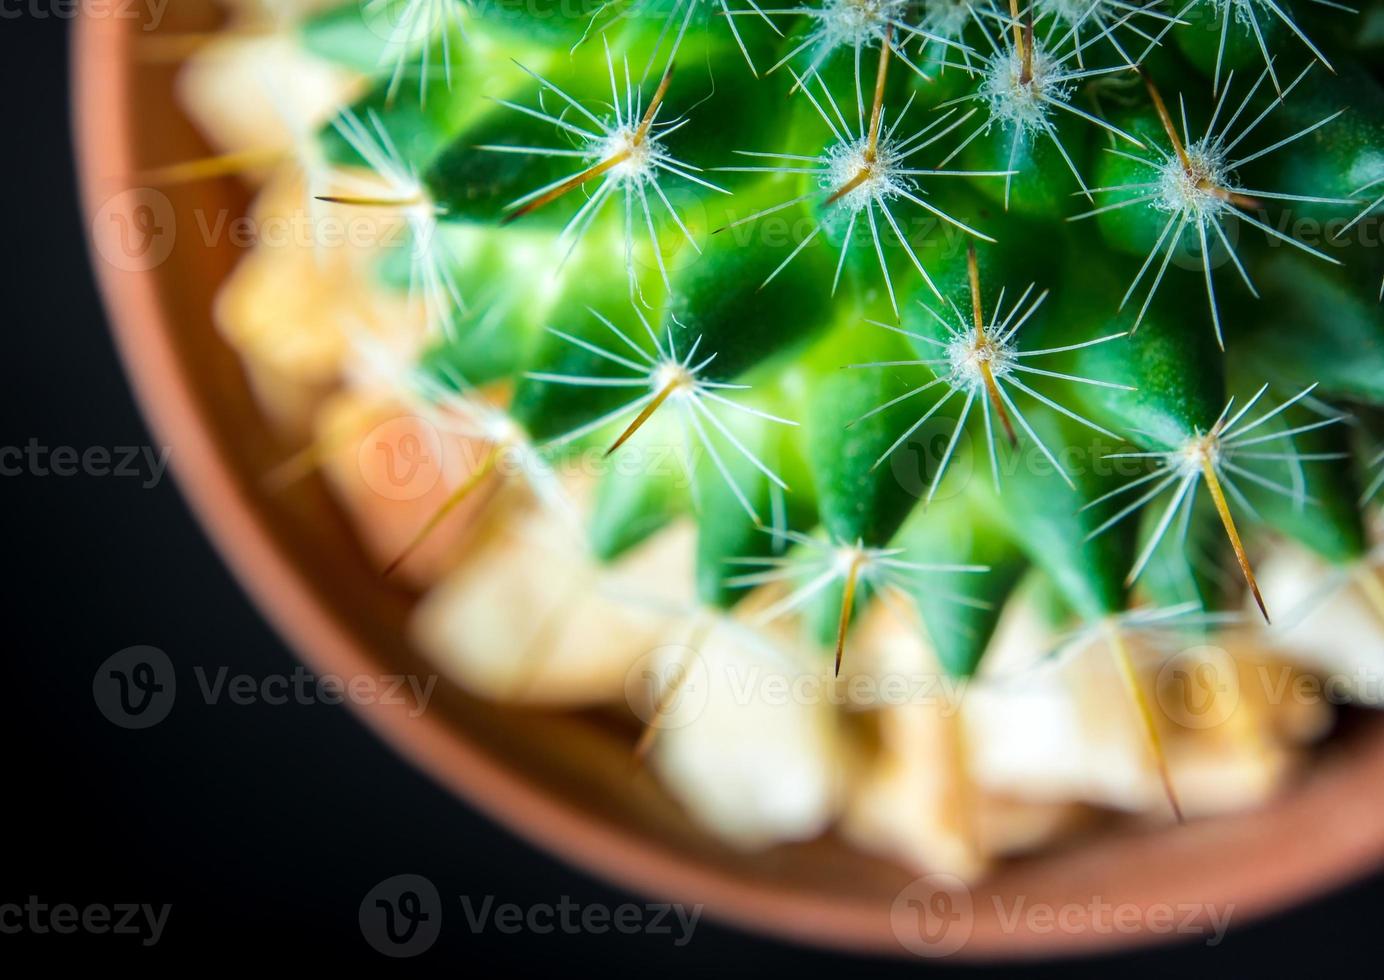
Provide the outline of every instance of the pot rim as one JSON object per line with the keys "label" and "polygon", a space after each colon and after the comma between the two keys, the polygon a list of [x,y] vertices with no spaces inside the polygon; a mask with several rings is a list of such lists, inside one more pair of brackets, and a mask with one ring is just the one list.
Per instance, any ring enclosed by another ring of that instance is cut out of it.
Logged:
{"label": "pot rim", "polygon": [[[1273,803],[1244,815],[1200,821],[1186,827],[1116,836],[1040,859],[981,883],[971,895],[976,903],[1003,895],[1078,895],[1088,882],[1110,882],[1109,867],[1122,864],[1143,876],[1127,901],[1144,909],[1192,893],[1210,905],[1233,908],[1237,925],[1363,875],[1384,858],[1384,774],[1384,724],[1361,749],[1322,760],[1311,778]],[[408,706],[373,703],[351,707],[394,750],[498,824],[585,871],[645,895],[705,906],[708,916],[728,925],[810,945],[873,954],[908,955],[895,930],[890,908],[877,900],[850,899],[737,877],[666,844],[647,841],[577,807],[526,776],[499,763],[455,728],[426,711],[411,718]],[[172,343],[172,317],[158,296],[156,271],[126,272],[104,261],[92,250],[92,262],[120,355],[145,420],[170,453],[175,478],[201,525],[254,603],[309,668],[322,673],[379,675],[389,666],[323,601],[257,512],[252,482],[234,469],[193,394],[192,380]],[[93,17],[84,11],[75,23],[72,44],[73,125],[85,226],[89,231],[114,173],[135,173],[131,88],[134,66],[125,19]],[[1103,951],[1156,941],[1156,933],[1004,929],[998,916],[977,916],[959,959],[1012,959]]]}

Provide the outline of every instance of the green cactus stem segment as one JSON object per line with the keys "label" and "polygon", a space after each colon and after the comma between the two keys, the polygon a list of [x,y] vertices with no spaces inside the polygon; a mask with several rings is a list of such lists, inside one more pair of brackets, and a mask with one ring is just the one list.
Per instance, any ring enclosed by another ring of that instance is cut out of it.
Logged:
{"label": "green cactus stem segment", "polygon": [[656,149],[649,140],[650,129],[671,84],[674,66],[670,63],[638,124],[632,128],[620,126],[610,139],[611,151],[609,156],[580,173],[564,181],[557,186],[518,206],[502,219],[501,224],[508,224],[554,201],[594,179],[603,176],[628,161],[637,169],[649,167]]}
{"label": "green cactus stem segment", "polygon": [[[724,167],[718,169],[731,172],[788,174],[814,176],[828,195],[822,206],[824,213],[766,280],[766,285],[787,268],[825,229],[835,230],[842,219],[845,224],[832,290],[834,295],[855,237],[857,223],[863,213],[892,309],[897,317],[899,310],[895,288],[885,256],[880,227],[882,219],[925,282],[940,297],[940,293],[890,207],[890,202],[900,198],[974,237],[991,243],[995,240],[927,201],[915,184],[919,177],[983,177],[1008,176],[1005,171],[962,171],[910,168],[907,159],[932,145],[964,123],[972,113],[965,114],[935,132],[953,113],[944,114],[908,137],[895,136],[911,105],[912,97],[887,127],[884,122],[887,113],[884,102],[891,48],[887,43],[881,49],[869,124],[864,120],[862,83],[857,59],[855,81],[859,133],[854,132],[821,75],[812,75],[831,114],[812,93],[804,77],[793,74],[802,91],[833,137],[833,142],[819,156],[739,150],[738,155],[788,161],[781,165]],[[753,222],[816,197],[809,192],[751,214],[727,225],[726,229]]]}
{"label": "green cactus stem segment", "polygon": [[568,334],[556,334],[563,340],[629,372],[631,376],[577,375],[553,372],[528,372],[524,377],[542,383],[591,388],[646,388],[648,392],[583,427],[582,433],[593,431],[632,411],[635,417],[605,454],[609,456],[621,447],[670,399],[678,405],[688,434],[703,448],[747,514],[759,524],[757,511],[716,447],[712,434],[716,433],[760,473],[785,491],[788,485],[721,420],[710,406],[729,409],[769,422],[792,426],[797,423],[740,403],[721,393],[745,390],[748,386],[706,378],[704,372],[716,358],[716,351],[698,358],[703,336],[695,336],[685,353],[679,352],[672,327],[661,340],[637,304],[632,308],[652,346],[652,353],[637,344],[609,319],[593,313],[632,354],[633,358]]}
{"label": "green cactus stem segment", "polygon": [[[304,172],[305,196],[405,220],[408,251],[350,256],[373,265],[384,318],[420,287],[433,337],[399,329],[397,362],[366,378],[335,336],[321,355],[354,398],[404,408],[475,448],[406,530],[413,536],[386,575],[513,475],[589,540],[592,559],[605,564],[675,524],[695,523],[695,614],[685,637],[739,605],[748,626],[791,614],[837,675],[869,605],[905,594],[941,667],[956,677],[975,674],[1020,578],[1030,572],[1053,628],[1074,626],[1120,680],[1140,783],[1184,819],[1135,631],[1188,609],[1213,621],[1218,602],[1249,593],[1266,621],[1248,522],[1309,547],[1384,619],[1384,580],[1370,570],[1366,527],[1384,487],[1384,456],[1356,433],[1323,416],[1384,405],[1376,291],[1384,292],[1365,230],[1384,204],[1374,68],[1353,29],[1333,38],[1339,77],[1312,67],[1285,0],[781,0],[774,9],[726,0],[356,0],[294,26],[302,55],[367,89],[341,113],[286,127],[297,146],[188,161],[141,175],[146,184],[208,179],[283,162]],[[589,518],[579,515],[558,475],[564,451],[607,455]],[[649,700],[664,716],[685,686],[689,663],[669,656]],[[343,425],[288,464],[296,476],[347,449]],[[751,163],[719,187],[697,165]],[[779,70],[778,78],[753,84],[740,56]],[[1101,454],[1141,457],[1131,468],[1087,465]],[[1290,401],[1256,410],[1267,379]],[[1090,206],[1096,229],[1061,223]],[[655,719],[635,749],[642,758],[662,727]],[[1184,101],[1168,88],[1186,75],[1198,73]],[[1340,229],[1325,245],[1305,220]],[[450,370],[457,381],[436,392],[423,385]],[[1211,588],[1190,576],[1215,564]],[[314,83],[313,62],[287,62]],[[1150,607],[1129,611],[1135,584]],[[1229,552],[1241,569],[1223,582]]]}
{"label": "green cactus stem segment", "polygon": [[1021,150],[1040,136],[1050,141],[1088,200],[1092,193],[1054,124],[1055,111],[1078,117],[1141,149],[1145,146],[1131,134],[1072,104],[1077,85],[1085,80],[1129,70],[1128,64],[1087,70],[1070,64],[1082,50],[1076,41],[1062,54],[1055,53],[1064,44],[1061,40],[1050,48],[1034,34],[1031,19],[1019,20],[1016,3],[1011,3],[1013,39],[1001,31],[999,41],[972,11],[992,51],[980,67],[981,81],[976,91],[944,103],[942,107],[977,101],[986,111],[986,119],[938,165],[944,167],[970,144],[997,125],[1010,132],[1004,207],[1008,209],[1012,176]]}
{"label": "green cactus stem segment", "polygon": [[[1335,237],[1339,240],[1343,238],[1349,230],[1362,221],[1371,214],[1379,210],[1384,204],[1384,194],[1381,194],[1368,204],[1345,225],[1337,233]],[[1351,197],[1359,198],[1369,193],[1384,184],[1384,176],[1366,184],[1359,188],[1353,193]],[[1384,277],[1381,278],[1378,299],[1384,303]]]}
{"label": "green cactus stem segment", "polygon": [[[1221,19],[1213,83],[1214,90],[1219,90],[1219,81],[1232,19],[1239,25],[1248,23],[1276,92],[1280,98],[1286,95],[1274,70],[1274,56],[1269,52],[1265,37],[1265,27],[1256,15],[1256,8],[1263,8],[1294,34],[1327,69],[1335,72],[1329,60],[1276,0],[1202,0],[1221,13]],[[1338,9],[1351,9],[1340,4],[1326,0],[1310,0],[1318,5]]]}
{"label": "green cactus stem segment", "polygon": [[1009,387],[1109,438],[1118,438],[1107,429],[1065,407],[1021,380],[1023,375],[1043,377],[1084,385],[1129,390],[1129,386],[1039,368],[1023,363],[1026,359],[1079,350],[1123,338],[1121,333],[1052,348],[1024,351],[1019,345],[1015,335],[1047,299],[1046,290],[1025,307],[1034,287],[1032,283],[1004,313],[1004,291],[997,296],[991,328],[986,328],[982,312],[979,274],[974,247],[968,252],[968,276],[971,294],[972,324],[954,303],[950,304],[954,320],[920,303],[946,332],[945,341],[875,321],[871,324],[938,348],[943,357],[855,364],[851,368],[894,368],[900,366],[924,366],[936,373],[934,379],[912,388],[866,413],[851,425],[864,421],[936,386],[943,385],[946,391],[878,457],[873,466],[877,469],[960,392],[966,394],[949,441],[929,487],[926,502],[930,504],[945,475],[972,409],[980,401],[995,488],[999,487],[1000,470],[991,412],[993,406],[1013,446],[1018,442],[1011,418],[1022,428],[1070,487],[1073,482],[1051,449],[1038,435],[1005,388]]}
{"label": "green cactus stem segment", "polygon": [[[1218,96],[1204,135],[1192,140],[1182,105],[1183,134],[1180,138],[1170,112],[1152,79],[1144,72],[1145,84],[1170,147],[1152,146],[1152,158],[1110,150],[1119,163],[1106,169],[1116,175],[1117,182],[1094,190],[1097,194],[1116,194],[1118,199],[1069,219],[1079,220],[1137,206],[1150,220],[1150,229],[1161,222],[1161,231],[1121,301],[1122,310],[1157,260],[1158,264],[1133,327],[1138,330],[1186,233],[1193,233],[1201,258],[1208,304],[1218,345],[1224,350],[1223,328],[1213,277],[1213,237],[1224,249],[1251,295],[1258,299],[1258,292],[1223,225],[1232,216],[1276,239],[1329,263],[1339,265],[1340,261],[1257,218],[1250,212],[1261,207],[1261,200],[1348,205],[1354,201],[1284,193],[1241,187],[1237,175],[1239,169],[1317,131],[1342,115],[1343,108],[1257,151],[1235,156],[1236,149],[1282,102],[1272,102],[1232,138],[1231,133],[1268,75],[1267,70],[1258,77],[1222,129],[1216,128],[1233,82],[1233,73]],[[1283,92],[1285,98],[1309,75],[1311,64]]]}
{"label": "green cactus stem segment", "polygon": [[1361,507],[1366,506],[1384,487],[1384,451],[1381,451],[1369,461],[1369,467],[1378,469],[1362,494],[1359,502]]}
{"label": "green cactus stem segment", "polygon": [[868,547],[860,540],[850,544],[789,531],[782,536],[797,548],[798,554],[732,559],[733,564],[758,569],[729,579],[726,584],[736,587],[754,587],[802,582],[785,596],[757,613],[756,622],[763,625],[804,609],[814,600],[840,585],[842,593],[836,631],[835,670],[839,676],[848,631],[858,605],[865,595],[886,592],[907,596],[912,577],[920,573],[952,572],[981,574],[989,571],[989,566],[959,563],[947,564],[914,562],[905,558],[906,549],[899,547],[882,548]]}
{"label": "green cactus stem segment", "polygon": [[1234,481],[1236,477],[1293,499],[1301,499],[1300,492],[1268,479],[1234,462],[1237,456],[1246,459],[1285,459],[1299,462],[1310,457],[1292,452],[1264,451],[1258,447],[1342,421],[1340,416],[1252,436],[1253,432],[1308,396],[1315,386],[1311,386],[1250,422],[1241,423],[1268,390],[1266,384],[1232,416],[1233,398],[1208,432],[1195,434],[1173,451],[1114,453],[1107,458],[1138,458],[1158,460],[1154,470],[1088,503],[1082,510],[1095,507],[1151,482],[1154,486],[1087,535],[1094,539],[1169,490],[1173,491],[1169,502],[1125,582],[1131,586],[1142,574],[1158,545],[1179,515],[1184,529],[1190,516],[1198,484],[1205,482],[1246,581],[1267,623],[1269,616],[1237,530],[1226,495],[1233,497],[1244,510],[1254,511]]}

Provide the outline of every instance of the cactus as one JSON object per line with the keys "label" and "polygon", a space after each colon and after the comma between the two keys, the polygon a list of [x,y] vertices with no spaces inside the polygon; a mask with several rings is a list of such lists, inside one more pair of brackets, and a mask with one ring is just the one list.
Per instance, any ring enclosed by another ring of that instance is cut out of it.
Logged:
{"label": "cactus", "polygon": [[[1263,0],[1007,0],[816,0],[787,8],[719,0],[365,0],[306,16],[293,30],[312,53],[369,75],[367,90],[310,139],[314,171],[332,174],[319,199],[403,215],[411,247],[383,258],[376,275],[425,303],[429,336],[396,377],[400,398],[490,448],[419,539],[508,456],[504,479],[525,481],[574,522],[594,557],[611,562],[678,517],[696,521],[699,601],[725,611],[764,591],[760,621],[796,614],[839,669],[856,615],[871,601],[912,603],[945,670],[961,678],[976,672],[1007,601],[1026,578],[1042,580],[1054,618],[1107,636],[1160,769],[1162,755],[1121,639],[1130,629],[1200,629],[1239,602],[1204,575],[1205,565],[1234,567],[1266,620],[1252,557],[1271,535],[1295,539],[1339,567],[1366,560],[1365,515],[1384,480],[1370,409],[1384,403],[1384,286],[1376,231],[1384,179],[1384,97],[1377,63],[1357,47],[1358,16],[1334,3]],[[676,445],[682,478],[643,467],[604,467],[587,514],[568,501],[554,460],[593,445],[610,457],[639,451],[640,442]]]}

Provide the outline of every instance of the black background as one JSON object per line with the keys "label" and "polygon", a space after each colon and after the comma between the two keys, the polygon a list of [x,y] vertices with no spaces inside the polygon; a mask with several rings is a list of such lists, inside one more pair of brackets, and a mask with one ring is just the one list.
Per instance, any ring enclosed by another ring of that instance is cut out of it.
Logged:
{"label": "black background", "polygon": [[[0,901],[172,904],[163,941],[148,949],[129,936],[0,934],[0,965],[13,965],[21,953],[123,965],[296,962],[311,967],[384,963],[361,939],[356,908],[376,881],[404,872],[422,872],[439,887],[451,915],[436,946],[408,964],[423,968],[533,974],[598,962],[607,975],[747,974],[770,969],[848,977],[867,970],[1000,972],[933,962],[869,962],[765,941],[704,921],[683,949],[661,936],[472,933],[463,926],[456,895],[526,906],[562,899],[609,906],[632,899],[535,851],[466,808],[379,743],[344,708],[325,706],[212,707],[184,698],[166,722],[146,732],[127,732],[109,724],[92,703],[92,672],[111,653],[137,643],[169,650],[180,663],[265,676],[293,671],[293,657],[252,608],[193,523],[170,478],[147,490],[134,478],[0,477],[5,556],[6,672],[4,677]],[[150,443],[116,360],[88,269],[84,224],[76,209],[69,145],[64,22],[22,17],[0,20],[5,107],[0,245],[4,254],[0,445],[143,446]],[[1220,947],[1174,946],[1041,968],[1058,976],[1277,975],[1367,959],[1377,942],[1384,878],[1376,878],[1274,920],[1235,928]]]}

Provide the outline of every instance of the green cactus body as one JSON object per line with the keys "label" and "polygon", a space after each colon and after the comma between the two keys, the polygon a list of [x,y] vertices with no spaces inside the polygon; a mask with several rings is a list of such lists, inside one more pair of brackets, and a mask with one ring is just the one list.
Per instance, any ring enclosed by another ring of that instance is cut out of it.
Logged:
{"label": "green cactus body", "polygon": [[[433,332],[419,367],[459,402],[486,402],[509,437],[540,462],[572,448],[614,450],[596,486],[588,540],[595,559],[611,562],[677,519],[695,521],[698,600],[725,610],[763,592],[772,615],[800,611],[822,647],[841,649],[854,614],[886,593],[912,602],[946,671],[970,676],[1018,580],[1029,570],[1080,624],[1118,623],[1134,604],[1204,606],[1233,599],[1203,571],[1233,551],[1257,597],[1249,560],[1269,534],[1292,536],[1338,564],[1360,559],[1367,547],[1358,505],[1371,456],[1332,422],[1384,399],[1384,324],[1374,292],[1379,250],[1337,248],[1293,234],[1292,217],[1371,219],[1384,171],[1375,65],[1336,43],[1351,15],[1331,10],[1312,20],[1320,47],[1284,7],[1264,0],[1205,0],[1187,7],[1045,0],[1029,6],[841,0],[778,11],[705,2],[631,4],[621,17],[602,5],[398,2],[366,8],[395,27],[383,31],[350,4],[317,16],[299,30],[308,50],[374,76],[365,96],[320,130],[319,147],[334,166],[374,170],[375,188],[330,196],[347,205],[395,208],[409,215],[413,246],[381,262],[381,281],[426,295]],[[664,463],[618,466],[633,451]]]}

